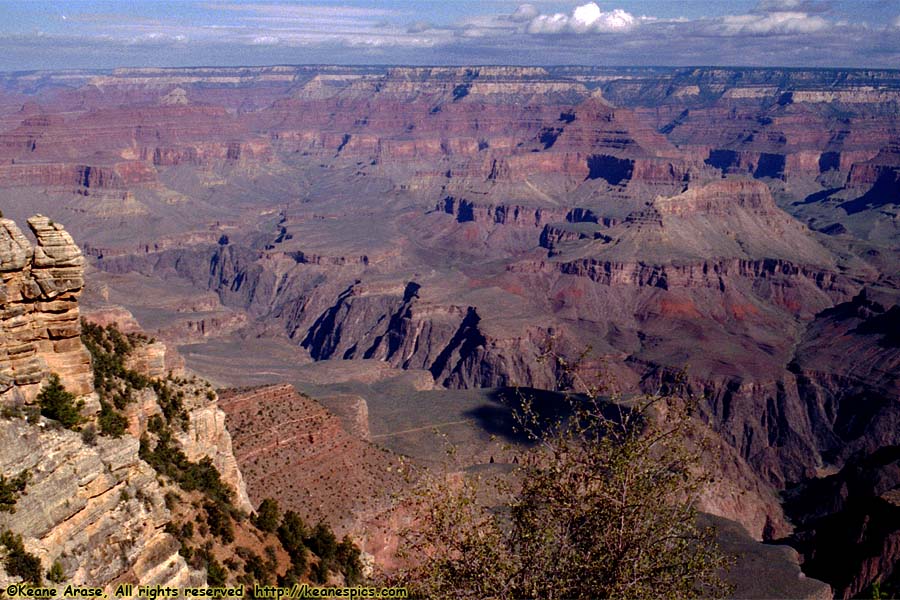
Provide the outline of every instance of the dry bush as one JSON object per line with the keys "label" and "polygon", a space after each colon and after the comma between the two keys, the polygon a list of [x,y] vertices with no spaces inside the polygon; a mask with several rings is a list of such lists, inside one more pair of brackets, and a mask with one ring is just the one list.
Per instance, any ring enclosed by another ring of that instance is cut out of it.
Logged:
{"label": "dry bush", "polygon": [[[522,393],[513,409],[520,429],[532,443],[511,475],[491,481],[473,477],[456,478],[425,476],[409,502],[415,515],[412,526],[403,532],[401,559],[407,566],[387,578],[389,583],[407,585],[414,597],[476,599],[707,598],[725,596],[730,590],[720,576],[731,562],[717,549],[713,530],[697,526],[697,500],[702,486],[708,481],[699,467],[699,447],[686,445],[692,402],[681,395],[676,387],[625,401],[620,398],[602,400],[595,390],[566,396],[570,408],[563,416],[543,417]],[[574,370],[563,365],[571,385],[580,382]]]}

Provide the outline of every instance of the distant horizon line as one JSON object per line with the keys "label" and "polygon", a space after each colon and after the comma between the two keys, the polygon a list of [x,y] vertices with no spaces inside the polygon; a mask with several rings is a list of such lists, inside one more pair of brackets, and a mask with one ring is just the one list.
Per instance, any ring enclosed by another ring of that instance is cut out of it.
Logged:
{"label": "distant horizon line", "polygon": [[328,63],[273,63],[271,64],[245,65],[236,64],[226,65],[147,66],[88,67],[23,69],[17,70],[0,70],[0,76],[11,76],[31,74],[64,72],[81,73],[111,73],[121,70],[143,71],[160,70],[221,69],[264,69],[284,67],[293,68],[387,69],[394,68],[439,69],[478,68],[520,68],[616,70],[655,70],[716,69],[738,71],[848,71],[859,72],[866,71],[900,73],[900,68],[878,67],[822,66],[768,66],[734,65],[594,65],[573,63],[569,64],[487,64],[472,63],[442,64],[378,63],[356,63],[350,64]]}

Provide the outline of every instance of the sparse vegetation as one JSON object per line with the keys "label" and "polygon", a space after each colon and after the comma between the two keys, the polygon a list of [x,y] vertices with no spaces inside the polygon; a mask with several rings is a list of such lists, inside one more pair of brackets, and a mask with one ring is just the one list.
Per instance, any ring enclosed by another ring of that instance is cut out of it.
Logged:
{"label": "sparse vegetation", "polygon": [[228,570],[221,564],[217,560],[212,554],[208,554],[206,567],[207,573],[207,584],[211,587],[221,587],[225,585],[227,581]]}
{"label": "sparse vegetation", "polygon": [[10,478],[0,474],[0,512],[14,513],[16,504],[19,497],[25,490],[31,476],[29,470],[24,470],[14,477]]}
{"label": "sparse vegetation", "polygon": [[345,577],[345,581],[348,586],[357,585],[363,581],[362,563],[360,559],[361,555],[361,550],[349,537],[345,535],[341,542],[337,545],[335,560]]}
{"label": "sparse vegetation", "polygon": [[123,401],[115,402],[114,395],[119,394],[128,399],[132,390],[146,388],[150,383],[147,377],[126,367],[126,361],[136,344],[146,342],[148,338],[141,334],[122,334],[114,324],[104,327],[82,319],[82,342],[91,354],[95,388],[102,398],[118,406]]}
{"label": "sparse vegetation", "polygon": [[104,435],[119,437],[124,433],[127,423],[120,411],[135,400],[135,393],[150,387],[155,393],[166,422],[177,425],[183,429],[187,425],[188,416],[184,406],[185,391],[177,388],[179,384],[188,382],[171,377],[163,379],[153,379],[127,366],[127,359],[139,345],[152,343],[152,339],[140,333],[122,334],[113,323],[105,327],[86,321],[82,321],[82,341],[91,354],[95,389],[101,398],[100,432]]}
{"label": "sparse vegetation", "polygon": [[173,445],[171,433],[165,429],[159,432],[155,446],[151,447],[150,439],[146,435],[141,438],[139,451],[140,457],[153,467],[157,472],[170,478],[186,491],[200,490],[214,503],[231,506],[234,493],[232,489],[221,480],[221,476],[209,457],[205,457],[198,462],[189,461],[184,453]]}
{"label": "sparse vegetation", "polygon": [[307,535],[307,529],[301,517],[293,511],[288,510],[284,515],[277,531],[278,537],[291,560],[291,567],[280,584],[287,584],[296,582],[305,573],[308,563],[307,549],[305,543]]}
{"label": "sparse vegetation", "polygon": [[12,403],[8,404],[4,404],[0,409],[0,417],[7,419],[20,418],[24,415],[23,410],[23,405],[16,403]]}
{"label": "sparse vegetation", "polygon": [[80,412],[84,405],[83,401],[77,399],[75,395],[67,391],[62,384],[58,375],[53,372],[49,378],[47,383],[38,395],[37,399],[43,416],[59,422],[63,427],[74,430],[78,430],[80,425],[84,420]]}
{"label": "sparse vegetation", "polygon": [[221,504],[206,502],[203,507],[206,514],[206,522],[210,533],[214,536],[219,537],[224,544],[231,544],[234,540],[234,528],[230,514],[225,510]]}
{"label": "sparse vegetation", "polygon": [[[222,481],[221,475],[208,457],[192,462],[178,446],[173,432],[188,425],[188,416],[184,401],[192,398],[211,401],[217,397],[209,384],[192,377],[183,378],[170,375],[162,379],[151,379],[127,367],[128,357],[148,338],[131,334],[124,335],[113,326],[102,327],[85,322],[83,329],[83,341],[90,350],[94,364],[95,386],[102,400],[98,424],[101,435],[117,437],[126,433],[128,423],[122,412],[141,390],[152,390],[162,411],[148,418],[146,433],[140,439],[139,456],[159,473],[161,485],[167,479],[176,484],[186,495],[182,497],[170,488],[164,495],[165,506],[173,513],[173,519],[164,529],[181,543],[179,552],[194,569],[206,570],[210,586],[226,585],[230,580],[252,586],[255,582],[272,583],[280,571],[275,546],[268,546],[265,558],[245,548],[229,548],[236,539],[238,528],[253,525],[257,530],[256,535],[276,534],[290,557],[291,565],[278,581],[298,582],[305,576],[325,583],[330,572],[344,572],[345,581],[359,581],[361,577],[360,551],[348,537],[338,543],[331,529],[323,523],[309,530],[298,515],[289,511],[283,517],[276,501],[267,498],[246,526],[238,523],[246,517],[234,504],[235,491]],[[310,560],[310,546],[323,554],[318,561]],[[130,501],[130,495],[124,489],[122,501]],[[315,565],[315,573],[309,573],[310,564]]]}
{"label": "sparse vegetation", "polygon": [[184,392],[175,388],[173,384],[176,380],[169,378],[165,380],[159,379],[153,380],[151,384],[157,396],[157,401],[161,408],[166,421],[171,424],[176,422],[182,429],[187,426],[188,416],[184,407]]}
{"label": "sparse vegetation", "polygon": [[[278,537],[291,560],[291,568],[279,581],[280,585],[292,584],[305,574],[310,564],[309,559],[310,552],[318,556],[319,561],[313,564],[309,575],[312,580],[319,583],[326,583],[329,571],[340,572],[349,586],[362,581],[361,551],[347,535],[339,544],[330,526],[321,521],[310,531],[301,517],[295,511],[285,512],[277,531]],[[277,511],[277,503],[273,500],[270,505]]]}
{"label": "sparse vegetation", "polygon": [[38,586],[42,584],[42,567],[40,559],[36,556],[27,552],[24,547],[21,535],[5,529],[0,535],[0,545],[5,549],[5,557],[3,561],[6,572],[13,577],[19,577],[24,581]]}
{"label": "sparse vegetation", "polygon": [[170,490],[165,492],[164,496],[164,500],[165,506],[170,511],[174,510],[180,501],[181,500],[178,494]]}
{"label": "sparse vegetation", "polygon": [[602,402],[595,393],[570,398],[571,413],[568,417],[542,418],[524,396],[517,417],[520,429],[533,444],[512,478],[487,486],[475,478],[462,481],[432,480],[415,497],[418,519],[416,528],[405,532],[405,556],[415,559],[397,578],[419,597],[523,599],[601,598],[663,598],[720,597],[729,591],[719,574],[731,562],[718,551],[712,530],[697,527],[697,494],[707,480],[698,474],[698,453],[686,448],[690,404],[671,391],[626,402]]}
{"label": "sparse vegetation", "polygon": [[53,583],[60,584],[66,581],[66,576],[62,564],[57,560],[56,560],[46,574],[47,580]]}
{"label": "sparse vegetation", "polygon": [[261,503],[253,520],[253,522],[260,530],[268,532],[275,532],[278,528],[281,516],[277,501],[271,498],[266,498]]}
{"label": "sparse vegetation", "polygon": [[92,424],[88,424],[82,428],[81,432],[81,436],[82,440],[86,445],[91,446],[96,445],[96,440],[97,432],[96,427]]}
{"label": "sparse vegetation", "polygon": [[272,577],[277,569],[277,562],[273,546],[266,546],[267,558],[263,558],[248,548],[242,547],[237,548],[236,552],[244,561],[242,582],[250,583],[256,582],[268,584],[272,582]]}
{"label": "sparse vegetation", "polygon": [[310,535],[304,540],[307,546],[320,558],[322,562],[329,563],[334,560],[337,553],[337,541],[335,536],[328,525],[320,521]]}
{"label": "sparse vegetation", "polygon": [[121,437],[126,431],[128,423],[127,419],[113,408],[109,403],[101,400],[101,409],[98,421],[101,434],[112,437],[117,438]]}

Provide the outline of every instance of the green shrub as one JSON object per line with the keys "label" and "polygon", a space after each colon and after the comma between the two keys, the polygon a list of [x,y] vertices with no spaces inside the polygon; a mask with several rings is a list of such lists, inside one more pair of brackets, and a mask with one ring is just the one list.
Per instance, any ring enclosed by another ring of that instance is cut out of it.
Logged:
{"label": "green shrub", "polygon": [[307,535],[307,529],[301,517],[293,511],[287,511],[283,516],[281,524],[278,528],[277,535],[283,547],[290,557],[292,566],[282,581],[293,584],[304,574],[308,563],[307,548],[304,541]]}
{"label": "green shrub", "polygon": [[171,511],[176,507],[178,503],[181,499],[179,495],[170,490],[165,492],[164,497],[164,502],[167,509]]}
{"label": "green shrub", "polygon": [[254,525],[262,531],[271,532],[275,532],[278,528],[281,516],[277,501],[271,498],[266,498],[261,503],[253,520]]}
{"label": "green shrub", "polygon": [[150,380],[143,375],[126,367],[126,360],[137,344],[145,342],[147,337],[139,334],[121,334],[114,324],[105,327],[82,320],[82,342],[91,354],[94,377],[94,386],[102,401],[109,402],[121,411],[129,403],[134,401],[133,391],[143,389],[150,385]]}
{"label": "green shrub", "polygon": [[97,432],[95,426],[92,424],[87,424],[81,431],[81,437],[83,442],[87,445],[91,446],[95,445],[96,441]]}
{"label": "green shrub", "polygon": [[101,410],[98,421],[102,435],[110,436],[115,438],[119,438],[126,432],[128,423],[127,419],[113,408],[109,403],[101,400]]}
{"label": "green shrub", "polygon": [[356,585],[363,580],[361,557],[361,551],[359,547],[355,545],[349,537],[345,535],[337,547],[335,559],[341,571],[344,575],[346,584],[350,586]]}
{"label": "green shrub", "polygon": [[314,583],[323,584],[327,582],[327,579],[330,563],[324,559],[320,559],[318,563],[314,564],[310,571],[310,578]]}
{"label": "green shrub", "polygon": [[0,512],[5,512],[14,513],[16,503],[20,494],[24,491],[31,476],[29,470],[23,470],[16,476],[10,479],[0,473]]}
{"label": "green shrub", "polygon": [[150,448],[150,439],[142,435],[139,452],[139,456],[161,474],[169,477],[178,483],[180,487],[186,491],[200,490],[212,501],[230,507],[234,494],[233,490],[221,480],[221,476],[209,457],[205,457],[198,462],[189,461],[184,453],[179,449],[173,446],[170,432],[165,428],[160,433],[155,447]]}
{"label": "green shrub", "polygon": [[227,572],[226,568],[219,563],[210,553],[207,559],[207,583],[209,587],[222,587],[226,584]]}
{"label": "green shrub", "polygon": [[270,572],[265,561],[258,555],[251,552],[245,560],[244,571],[253,577],[257,582],[268,583],[270,576]]}
{"label": "green shrub", "polygon": [[24,581],[39,586],[42,582],[42,566],[39,558],[25,550],[21,535],[15,534],[7,529],[0,534],[0,544],[6,548],[6,557],[4,561],[6,572],[11,576],[20,578]]}
{"label": "green shrub", "polygon": [[317,555],[324,561],[330,561],[334,559],[337,553],[338,546],[336,538],[329,526],[323,522],[319,522],[316,526],[311,536],[306,539],[306,545]]}
{"label": "green shrub", "polygon": [[284,515],[277,532],[278,537],[287,553],[292,557],[301,551],[305,551],[306,547],[304,541],[307,535],[307,529],[301,517],[293,511],[288,510]]}
{"label": "green shrub", "polygon": [[732,561],[718,549],[713,529],[697,525],[697,500],[710,479],[703,474],[700,464],[702,448],[689,443],[696,428],[691,415],[695,402],[676,382],[674,392],[636,397],[613,404],[588,391],[584,396],[568,396],[569,418],[539,415],[529,398],[520,394],[515,400],[517,425],[535,445],[523,453],[513,486],[504,480],[485,485],[477,479],[464,480],[461,486],[442,479],[426,479],[409,503],[415,527],[400,533],[406,557],[420,558],[409,570],[402,567],[390,585],[405,585],[414,597],[441,598],[480,598],[489,596],[499,600],[551,598],[702,598],[729,597],[730,587],[722,578]]}
{"label": "green shrub", "polygon": [[223,510],[220,505],[213,503],[207,503],[203,506],[206,513],[206,522],[211,534],[221,539],[224,544],[231,544],[234,540],[234,530],[231,518],[227,511]]}
{"label": "green shrub", "polygon": [[36,397],[41,408],[41,414],[46,417],[57,421],[68,429],[76,429],[84,420],[80,413],[84,405],[84,401],[76,401],[76,396],[66,390],[61,383],[58,375],[54,373],[50,376],[47,384]]}
{"label": "green shrub", "polygon": [[66,579],[64,570],[61,564],[57,559],[48,571],[46,576],[49,581],[53,583],[59,584],[63,583]]}

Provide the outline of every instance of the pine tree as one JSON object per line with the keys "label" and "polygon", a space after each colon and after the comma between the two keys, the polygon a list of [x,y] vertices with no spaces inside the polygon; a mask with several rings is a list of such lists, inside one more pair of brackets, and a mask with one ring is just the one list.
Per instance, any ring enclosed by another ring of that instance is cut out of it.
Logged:
{"label": "pine tree", "polygon": [[254,519],[254,523],[260,530],[268,532],[275,532],[278,528],[281,519],[281,515],[277,500],[270,498],[266,498],[261,502]]}
{"label": "pine tree", "polygon": [[84,401],[76,401],[76,396],[65,389],[57,374],[51,374],[47,383],[36,398],[41,408],[41,415],[59,422],[66,428],[76,430],[84,420],[80,413],[84,405]]}

